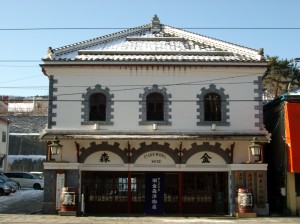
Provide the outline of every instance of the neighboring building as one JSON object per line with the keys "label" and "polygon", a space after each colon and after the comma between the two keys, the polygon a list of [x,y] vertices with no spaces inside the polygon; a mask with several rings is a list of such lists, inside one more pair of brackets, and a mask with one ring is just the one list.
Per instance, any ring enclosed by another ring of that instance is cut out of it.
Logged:
{"label": "neighboring building", "polygon": [[286,94],[281,96],[264,106],[264,121],[266,127],[272,135],[272,141],[268,144],[265,145],[265,158],[269,165],[268,181],[268,185],[273,187],[269,187],[269,200],[271,212],[274,212],[295,215],[300,212],[300,140],[299,136],[300,130],[300,91],[298,91]]}
{"label": "neighboring building", "polygon": [[13,113],[40,114],[47,114],[48,108],[48,98],[46,97],[32,97],[28,98],[21,97],[17,98],[11,99],[8,101],[8,113]]}
{"label": "neighboring building", "polygon": [[39,133],[46,127],[47,123],[47,115],[30,115],[22,113],[20,114],[8,114],[1,116],[10,121],[11,121],[9,135],[9,143],[7,157],[8,158],[7,169],[9,171],[42,171],[43,167],[42,164],[45,158],[46,152],[46,147],[45,142],[42,142],[39,137]]}
{"label": "neighboring building", "polygon": [[267,65],[262,54],[263,50],[255,50],[161,24],[155,15],[152,23],[104,36],[54,49],[50,48],[41,66],[43,73],[49,77],[49,107],[48,126],[41,134],[41,138],[49,144],[59,143],[53,138],[57,137],[63,147],[59,155],[48,154],[48,162],[44,163],[45,185],[43,213],[56,213],[60,206],[59,195],[63,186],[77,188],[80,196],[84,195],[85,209],[86,213],[196,214],[235,214],[236,204],[236,193],[239,188],[246,188],[252,191],[255,210],[259,215],[267,215],[269,211],[267,193],[267,165],[260,160],[264,159],[248,155],[248,148],[254,136],[261,145],[268,141],[268,134],[263,125],[262,94],[261,81]]}
{"label": "neighboring building", "polygon": [[7,113],[8,109],[8,96],[0,96],[0,114]]}
{"label": "neighboring building", "polygon": [[6,171],[7,163],[8,147],[9,143],[9,139],[8,137],[9,133],[9,129],[10,121],[2,117],[0,117],[0,132],[1,136],[0,147],[0,172],[2,172]]}

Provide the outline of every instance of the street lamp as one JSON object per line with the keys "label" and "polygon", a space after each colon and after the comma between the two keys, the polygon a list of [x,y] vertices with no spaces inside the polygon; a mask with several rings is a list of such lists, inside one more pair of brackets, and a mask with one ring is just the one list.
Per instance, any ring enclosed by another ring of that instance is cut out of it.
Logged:
{"label": "street lamp", "polygon": [[50,149],[52,155],[59,155],[60,153],[61,157],[61,161],[62,159],[62,149],[63,145],[60,144],[60,139],[59,141],[57,136],[55,136],[51,144],[49,145]]}
{"label": "street lamp", "polygon": [[253,156],[258,156],[260,157],[258,163],[261,163],[262,162],[261,159],[262,150],[261,145],[259,145],[256,137],[255,136],[251,142],[251,145],[249,145],[248,150],[248,162],[246,163],[250,163],[251,162],[251,158],[250,151]]}

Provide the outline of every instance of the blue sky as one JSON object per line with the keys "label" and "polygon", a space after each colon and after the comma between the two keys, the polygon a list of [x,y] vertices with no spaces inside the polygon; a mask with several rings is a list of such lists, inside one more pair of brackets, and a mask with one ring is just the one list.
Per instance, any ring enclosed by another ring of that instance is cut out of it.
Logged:
{"label": "blue sky", "polygon": [[[23,28],[85,28],[89,27],[106,28],[128,28],[143,25],[150,22],[155,13],[160,19],[161,23],[180,28],[288,28],[300,28],[299,12],[300,0],[172,0],[53,0],[49,1],[33,0],[2,0],[0,4],[0,41],[0,95],[36,96],[37,95],[48,95],[48,78],[43,75],[39,66],[40,60],[46,53],[49,46],[55,48],[97,37],[117,31],[112,29],[90,30],[56,30],[22,31],[8,31],[2,29]],[[300,29],[252,29],[248,30],[242,29],[194,29],[190,31],[255,49],[264,48],[265,55],[278,56],[283,59],[291,59],[300,56]],[[28,60],[33,62],[19,62]]]}

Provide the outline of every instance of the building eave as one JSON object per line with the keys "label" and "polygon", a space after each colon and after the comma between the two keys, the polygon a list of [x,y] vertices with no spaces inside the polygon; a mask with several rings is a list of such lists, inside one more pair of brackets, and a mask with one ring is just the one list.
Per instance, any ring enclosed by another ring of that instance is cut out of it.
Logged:
{"label": "building eave", "polygon": [[44,64],[39,64],[42,68],[46,67],[61,66],[118,66],[122,65],[127,66],[147,66],[151,65],[166,66],[197,66],[220,67],[266,67],[268,63],[264,62],[233,62],[207,61],[195,62],[189,61],[177,62],[155,61],[150,62],[138,61],[134,62],[130,61],[122,61],[118,62],[114,61],[95,61],[67,60],[59,60],[57,61],[48,61]]}
{"label": "building eave", "polygon": [[248,132],[189,132],[150,132],[115,131],[111,131],[91,130],[80,131],[68,130],[45,130],[40,134],[40,138],[45,141],[53,140],[54,137],[57,137],[61,140],[65,139],[82,140],[143,140],[147,139],[148,140],[206,140],[215,141],[219,140],[238,141],[251,141],[255,136],[259,142],[269,142],[270,140],[266,131]]}

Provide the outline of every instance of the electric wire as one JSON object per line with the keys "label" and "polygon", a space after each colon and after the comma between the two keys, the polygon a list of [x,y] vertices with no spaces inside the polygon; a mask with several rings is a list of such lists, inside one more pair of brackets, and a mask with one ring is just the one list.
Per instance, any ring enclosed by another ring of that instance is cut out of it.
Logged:
{"label": "electric wire", "polygon": [[[57,30],[121,30],[136,29],[136,27],[30,27],[26,28],[0,28],[0,31],[45,31],[50,30],[48,31]],[[300,30],[300,27],[177,27],[178,29],[197,30]],[[149,29],[149,27],[145,27],[144,29]],[[168,29],[168,27],[164,27],[164,29]],[[141,30],[144,27],[140,27]]]}

